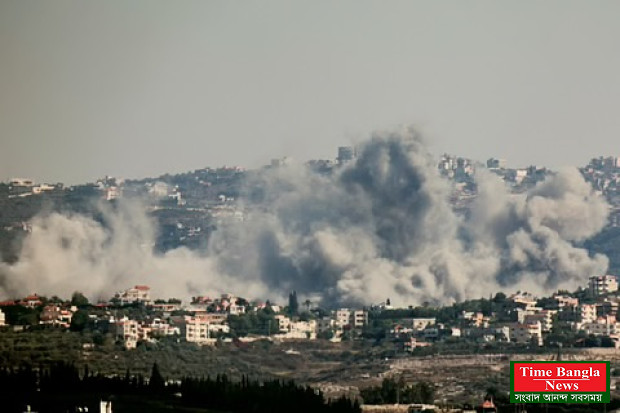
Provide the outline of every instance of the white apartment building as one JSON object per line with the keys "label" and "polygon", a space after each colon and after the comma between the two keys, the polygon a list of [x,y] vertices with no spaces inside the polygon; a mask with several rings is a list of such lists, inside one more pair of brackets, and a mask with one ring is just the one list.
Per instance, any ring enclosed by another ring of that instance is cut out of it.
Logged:
{"label": "white apartment building", "polygon": [[353,328],[361,328],[368,323],[368,312],[364,310],[353,310],[344,308],[342,309],[336,310],[335,315],[336,327],[340,329],[344,328],[345,326],[349,326]]}
{"label": "white apartment building", "polygon": [[155,318],[148,324],[148,328],[151,333],[154,333],[165,336],[172,335],[180,335],[181,332],[179,327],[174,327],[159,318]]}
{"label": "white apartment building", "polygon": [[186,320],[186,341],[204,345],[214,345],[217,340],[215,338],[211,338],[211,332],[213,331],[209,322],[205,320],[198,317],[188,317]]}
{"label": "white apartment building", "polygon": [[618,291],[618,284],[617,277],[610,275],[606,275],[602,276],[596,276],[590,277],[588,285],[590,295],[594,297]]}
{"label": "white apartment building", "polygon": [[319,331],[319,323],[317,320],[301,321],[292,321],[289,317],[282,315],[276,315],[275,317],[278,322],[279,335],[278,333],[273,337],[284,339],[316,339],[317,332]]}

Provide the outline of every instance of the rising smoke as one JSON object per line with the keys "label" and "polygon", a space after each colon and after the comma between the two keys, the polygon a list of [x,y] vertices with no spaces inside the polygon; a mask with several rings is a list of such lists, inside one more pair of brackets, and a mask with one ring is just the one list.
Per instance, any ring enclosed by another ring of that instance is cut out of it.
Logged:
{"label": "rising smoke", "polygon": [[605,272],[608,259],[601,255],[590,256],[586,250],[575,246],[603,229],[609,212],[605,200],[594,193],[576,170],[562,170],[523,195],[511,194],[497,176],[480,171],[475,178],[480,192],[466,217],[455,213],[449,202],[451,183],[440,177],[432,157],[415,129],[407,128],[397,132],[377,134],[362,146],[357,159],[326,177],[296,165],[265,170],[247,182],[244,200],[247,212],[245,222],[229,222],[215,231],[206,251],[191,251],[182,247],[160,255],[153,254],[154,228],[139,205],[124,205],[116,211],[105,210],[106,226],[84,216],[47,215],[35,218],[32,233],[25,241],[19,262],[0,267],[0,295],[9,296],[35,291],[66,296],[77,289],[93,297],[109,297],[113,292],[137,283],[151,284],[157,295],[184,297],[200,293],[230,292],[250,298],[282,298],[293,288],[301,295],[319,298],[325,304],[370,304],[384,301],[388,297],[397,304],[443,303],[488,295],[493,292],[524,290],[539,293],[582,285],[589,276]]}

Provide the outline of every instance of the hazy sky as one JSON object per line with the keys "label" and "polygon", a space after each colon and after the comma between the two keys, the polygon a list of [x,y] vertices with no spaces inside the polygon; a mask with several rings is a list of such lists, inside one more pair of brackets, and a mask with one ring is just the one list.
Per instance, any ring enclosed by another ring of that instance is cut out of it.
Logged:
{"label": "hazy sky", "polygon": [[41,181],[73,183],[91,181],[106,174],[125,177],[141,177],[227,164],[254,167],[286,154],[298,160],[334,157],[337,146],[361,140],[377,129],[388,129],[400,124],[416,124],[424,131],[435,154],[447,152],[483,160],[492,156],[505,158],[512,167],[539,163],[550,166],[579,165],[598,154],[620,155],[620,2],[616,1],[309,1],[48,1],[0,0],[0,180],[20,175]]}

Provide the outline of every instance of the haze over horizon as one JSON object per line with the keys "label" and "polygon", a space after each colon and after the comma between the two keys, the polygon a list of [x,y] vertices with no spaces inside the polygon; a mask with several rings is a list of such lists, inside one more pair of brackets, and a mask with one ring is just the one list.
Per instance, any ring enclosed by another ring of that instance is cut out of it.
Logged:
{"label": "haze over horizon", "polygon": [[555,168],[567,165],[582,165],[594,156],[620,154],[616,143],[620,130],[620,118],[616,113],[620,98],[620,27],[616,23],[620,2],[551,1],[534,3],[473,1],[309,2],[268,1],[264,2],[186,1],[172,3],[155,1],[53,2],[0,1],[0,135],[2,139],[0,180],[21,176],[49,182],[82,183],[108,175],[136,178],[229,164],[254,168],[282,155],[301,160],[335,157],[336,147],[362,141],[376,129],[388,129],[400,124],[414,124],[423,131],[435,156],[447,152],[480,160],[495,157],[507,159],[509,166],[543,165]]}

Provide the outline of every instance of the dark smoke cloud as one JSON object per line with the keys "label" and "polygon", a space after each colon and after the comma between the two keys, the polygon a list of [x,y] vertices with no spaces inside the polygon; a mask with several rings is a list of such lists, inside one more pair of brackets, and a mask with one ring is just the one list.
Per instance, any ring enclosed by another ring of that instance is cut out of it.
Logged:
{"label": "dark smoke cloud", "polygon": [[[360,148],[359,158],[328,176],[316,174],[303,167],[295,165],[267,170],[254,177],[247,185],[245,221],[225,224],[213,236],[207,251],[173,250],[160,257],[151,253],[154,235],[153,227],[138,207],[127,206],[119,212],[108,212],[109,231],[87,217],[54,215],[35,219],[33,234],[26,240],[20,261],[15,266],[4,265],[0,270],[5,278],[3,295],[35,290],[66,295],[77,288],[93,295],[110,293],[133,283],[151,283],[161,296],[185,296],[202,292],[232,292],[250,297],[283,298],[292,289],[326,303],[365,304],[382,302],[389,297],[397,304],[417,304],[427,301],[441,303],[482,296],[501,290],[525,290],[541,293],[560,288],[573,288],[584,283],[587,277],[606,271],[607,257],[589,254],[574,245],[596,234],[606,223],[608,208],[604,200],[595,194],[576,170],[561,171],[525,194],[511,195],[497,176],[482,172],[476,177],[480,192],[467,218],[454,213],[448,200],[451,191],[450,182],[440,177],[433,160],[416,130],[408,128],[397,132],[377,134]],[[69,246],[62,239],[72,239]]]}

